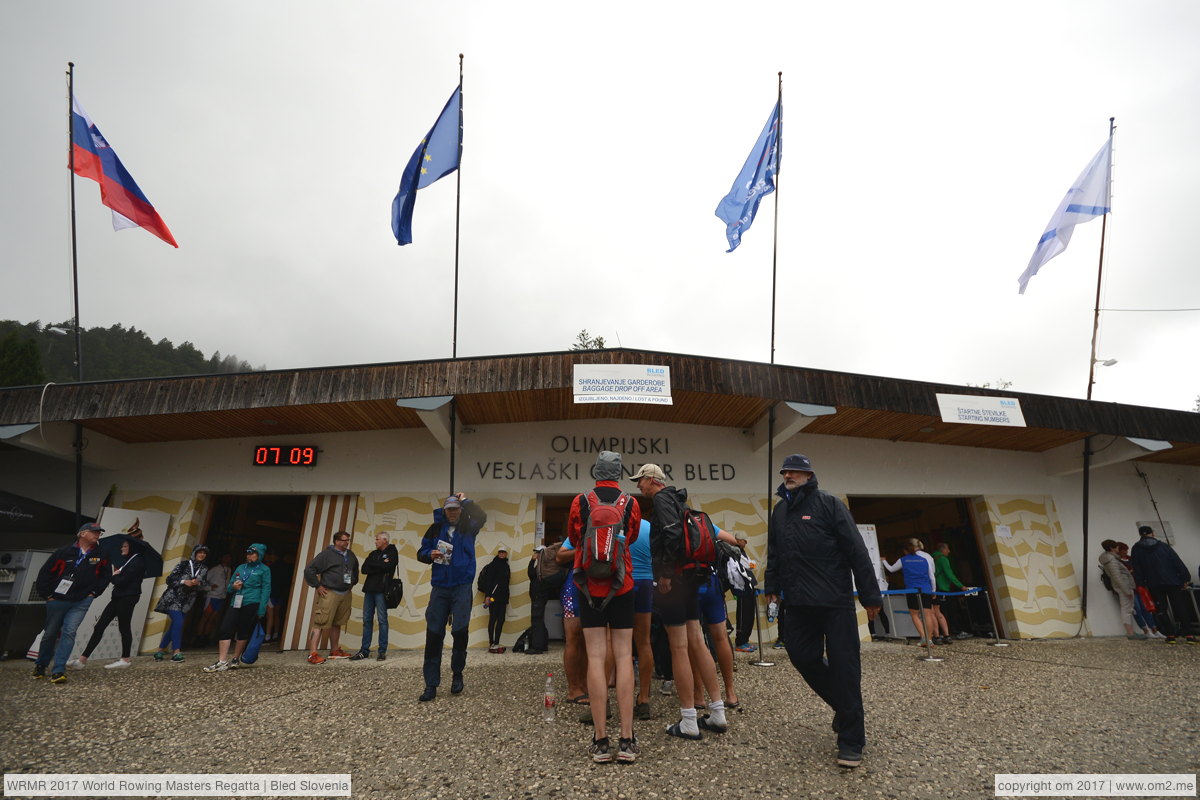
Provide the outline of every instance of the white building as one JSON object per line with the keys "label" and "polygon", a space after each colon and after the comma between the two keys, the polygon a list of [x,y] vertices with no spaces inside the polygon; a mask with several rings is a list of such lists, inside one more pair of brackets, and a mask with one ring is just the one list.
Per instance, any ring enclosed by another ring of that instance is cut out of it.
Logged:
{"label": "white building", "polygon": [[[599,448],[620,451],[629,473],[646,461],[660,464],[720,526],[745,535],[761,570],[765,566],[766,518],[782,456],[797,451],[812,457],[821,487],[845,499],[858,522],[876,525],[883,554],[895,557],[889,541],[915,535],[931,545],[947,540],[962,580],[987,587],[1003,636],[1027,638],[1122,634],[1115,600],[1100,584],[1096,561],[1102,539],[1136,541],[1138,523],[1166,529],[1186,564],[1200,564],[1200,414],[678,355],[620,349],[345,367],[0,389],[0,490],[67,509],[75,507],[74,423],[83,424],[83,513],[95,517],[102,504],[171,515],[165,555],[168,568],[200,541],[236,555],[259,540],[301,568],[341,528],[352,532],[354,550],[364,558],[377,531],[388,531],[400,552],[406,599],[390,616],[392,647],[422,647],[429,569],[414,558],[433,509],[452,488],[480,501],[490,516],[476,550],[481,567],[501,545],[512,555],[513,581],[505,643],[529,626],[529,594],[525,569],[537,541],[560,532],[569,498],[591,485],[590,469]],[[666,367],[671,404],[575,403],[572,378],[574,365]],[[939,408],[938,395],[976,395],[978,407],[1020,411],[1025,425],[950,422]],[[285,647],[302,648],[313,596],[295,569],[289,593]],[[152,612],[143,631],[142,650],[154,647],[166,620]],[[361,597],[358,593],[346,644],[354,646],[361,631]],[[1086,534],[1084,518],[1084,449],[1092,449]],[[486,643],[486,613],[472,618],[472,645]],[[301,463],[275,465],[275,446]]]}

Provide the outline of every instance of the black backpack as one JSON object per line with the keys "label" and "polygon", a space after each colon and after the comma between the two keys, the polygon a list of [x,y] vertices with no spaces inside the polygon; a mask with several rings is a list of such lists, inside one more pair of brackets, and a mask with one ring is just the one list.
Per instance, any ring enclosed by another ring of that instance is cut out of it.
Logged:
{"label": "black backpack", "polygon": [[1105,589],[1116,594],[1116,591],[1109,576],[1102,566],[1100,567],[1101,573],[1101,581]]}

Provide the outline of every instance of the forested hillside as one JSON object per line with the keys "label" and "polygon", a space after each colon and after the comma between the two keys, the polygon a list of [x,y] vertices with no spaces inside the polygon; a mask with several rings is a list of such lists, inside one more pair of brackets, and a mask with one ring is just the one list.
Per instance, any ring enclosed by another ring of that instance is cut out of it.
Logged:
{"label": "forested hillside", "polygon": [[[240,372],[266,369],[264,364],[256,368],[234,355],[222,356],[218,351],[207,357],[189,341],[177,346],[165,338],[155,342],[143,331],[117,324],[111,327],[84,329],[81,335],[84,381]],[[69,323],[42,325],[40,321],[25,323],[3,319],[0,323],[0,386],[34,385],[48,382],[63,383],[76,381],[74,336]]]}

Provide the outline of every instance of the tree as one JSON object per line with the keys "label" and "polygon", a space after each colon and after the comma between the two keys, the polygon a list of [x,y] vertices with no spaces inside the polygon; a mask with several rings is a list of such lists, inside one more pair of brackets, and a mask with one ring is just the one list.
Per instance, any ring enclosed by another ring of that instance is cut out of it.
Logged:
{"label": "tree", "polygon": [[1200,413],[1200,395],[1198,395],[1196,399],[1196,403],[1194,408],[1193,410],[1199,413]]}
{"label": "tree", "polygon": [[583,329],[578,333],[576,341],[572,345],[570,349],[574,351],[600,350],[605,348],[605,341],[603,337],[592,337],[586,329]]}
{"label": "tree", "polygon": [[36,340],[24,338],[15,331],[11,331],[0,340],[0,386],[26,386],[42,384],[46,381]]}
{"label": "tree", "polygon": [[1003,390],[1010,388],[1014,382],[1002,379],[999,379],[994,382],[986,382],[979,384],[968,382],[965,385],[969,387],[976,388]]}

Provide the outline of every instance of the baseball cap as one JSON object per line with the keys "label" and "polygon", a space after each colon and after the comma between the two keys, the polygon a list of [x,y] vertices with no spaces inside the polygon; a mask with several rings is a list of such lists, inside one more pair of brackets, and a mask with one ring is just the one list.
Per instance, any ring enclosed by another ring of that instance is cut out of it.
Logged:
{"label": "baseball cap", "polygon": [[810,460],[807,456],[800,454],[793,454],[786,457],[780,470],[781,475],[783,471],[796,471],[815,472]]}
{"label": "baseball cap", "polygon": [[1154,533],[1153,529],[1149,526],[1140,526],[1138,529],[1139,534],[1143,536],[1150,535]]}
{"label": "baseball cap", "polygon": [[452,495],[447,498],[443,505],[443,509],[461,508],[461,502],[457,497]]}
{"label": "baseball cap", "polygon": [[632,481],[637,481],[644,477],[648,477],[665,483],[666,477],[662,469],[657,464],[648,463],[642,465],[640,469],[631,478]]}
{"label": "baseball cap", "polygon": [[106,530],[98,524],[93,522],[94,523],[86,523],[79,528],[77,533],[81,533],[94,531],[95,532],[102,533]]}

